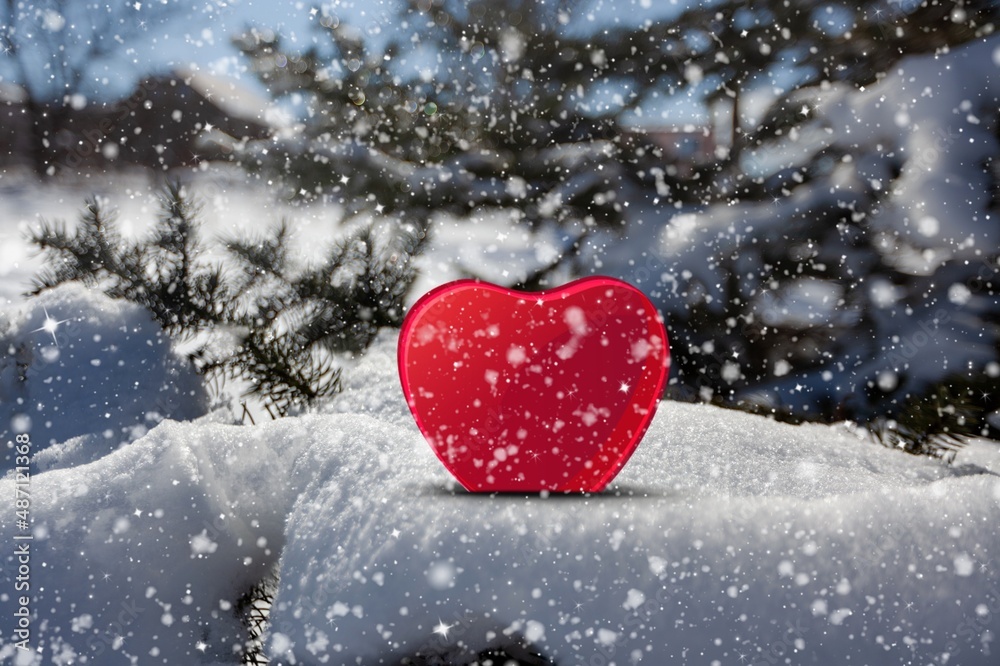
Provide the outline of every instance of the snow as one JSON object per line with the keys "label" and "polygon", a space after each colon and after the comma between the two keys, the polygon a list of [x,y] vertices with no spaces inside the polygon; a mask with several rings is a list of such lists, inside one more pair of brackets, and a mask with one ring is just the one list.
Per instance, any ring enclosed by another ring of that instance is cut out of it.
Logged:
{"label": "snow", "polygon": [[[303,436],[309,430],[287,429],[299,423],[287,421],[283,432],[166,422],[135,443],[87,464],[35,474],[31,482],[33,529],[32,553],[33,609],[38,613],[32,644],[43,649],[44,660],[15,663],[53,663],[128,663],[131,657],[142,663],[208,663],[232,658],[232,646],[245,640],[235,614],[228,610],[274,561],[281,543],[284,511],[290,504],[281,476],[282,437]],[[11,658],[15,653],[5,626],[0,654]],[[15,496],[10,478],[0,483],[5,497]],[[5,589],[0,606],[12,611],[13,598]],[[5,515],[2,532],[9,544],[13,527]],[[211,647],[204,654],[195,652],[195,644],[202,639]],[[8,573],[13,558],[4,557]]]}
{"label": "snow", "polygon": [[[471,496],[455,486],[409,418],[395,370],[395,332],[387,331],[345,378],[347,391],[320,413],[248,426],[165,421],[131,444],[84,464],[54,465],[32,477],[34,639],[45,655],[27,663],[233,663],[242,634],[232,610],[243,593],[274,564],[281,574],[268,643],[276,664],[391,663],[419,651],[439,651],[457,664],[488,645],[522,640],[558,663],[741,663],[780,663],[789,654],[795,663],[992,663],[988,644],[1000,629],[1000,597],[994,559],[1000,545],[994,519],[1000,504],[1000,455],[995,444],[975,443],[951,466],[877,447],[845,426],[793,426],[709,406],[664,403],[638,451],[607,493],[597,496]],[[0,538],[10,544],[15,530],[10,512],[0,513]],[[16,599],[6,591],[0,598],[0,615],[11,617]],[[0,655],[15,655],[5,624]],[[14,496],[14,479],[0,480],[0,496]],[[8,573],[15,562],[8,551],[2,560]]]}
{"label": "snow", "polygon": [[526,280],[532,272],[554,263],[561,255],[565,247],[572,243],[565,237],[567,233],[552,226],[544,226],[533,232],[523,225],[517,225],[517,216],[509,212],[481,211],[476,213],[472,222],[441,216],[435,221],[428,253],[417,260],[425,268],[414,289],[415,297],[449,280],[472,276],[498,284],[509,284]]}
{"label": "snow", "polygon": [[[973,64],[986,61],[997,43],[995,39],[960,48],[945,58],[933,55],[906,59],[881,83],[860,93],[841,85],[820,93],[811,101],[823,125],[832,128],[840,146],[870,146],[869,151],[853,170],[856,177],[889,181],[888,172],[878,172],[889,163],[885,156],[891,153],[907,161],[893,188],[891,210],[885,221],[918,247],[951,247],[962,256],[971,256],[963,241],[971,237],[980,246],[995,247],[1000,241],[995,224],[984,224],[981,219],[990,199],[987,173],[977,166],[994,155],[999,147],[990,116],[1000,98],[1000,80],[992,69]],[[937,239],[937,220],[948,220],[943,236]],[[954,76],[953,69],[962,67],[962,76]]]}
{"label": "snow", "polygon": [[[84,445],[90,455],[108,451],[143,434],[163,418],[191,419],[204,413],[206,400],[205,390],[190,365],[173,353],[169,338],[142,307],[112,299],[75,283],[47,292],[18,309],[0,315],[0,340],[5,352],[0,359],[0,440],[8,440],[19,432],[30,432],[36,446],[59,444],[63,450]],[[62,444],[77,436],[90,436],[83,440]]]}
{"label": "snow", "polygon": [[[990,520],[1000,502],[1000,481],[977,464],[1000,465],[995,446],[984,444],[967,453],[971,462],[950,468],[876,447],[843,427],[791,426],[711,407],[664,403],[639,450],[607,494],[598,497],[476,496],[454,489],[407,423],[391,432],[372,422],[363,434],[314,445],[300,468],[314,471],[290,517],[272,626],[286,663],[346,663],[394,663],[426,646],[456,650],[451,663],[462,663],[458,640],[478,651],[491,642],[486,634],[530,636],[534,647],[558,663],[587,663],[595,654],[630,664],[636,649],[645,663],[676,663],[697,653],[700,663],[737,663],[741,653],[752,663],[766,663],[773,645],[803,639],[802,654],[819,664],[849,657],[861,664],[912,658],[915,663],[939,663],[943,652],[964,653],[960,663],[990,663],[979,642],[984,631],[1000,629],[995,614],[949,649],[952,627],[980,604],[1000,603],[989,583],[996,578],[989,559],[1000,544]],[[451,625],[450,640],[433,633],[438,621]]]}

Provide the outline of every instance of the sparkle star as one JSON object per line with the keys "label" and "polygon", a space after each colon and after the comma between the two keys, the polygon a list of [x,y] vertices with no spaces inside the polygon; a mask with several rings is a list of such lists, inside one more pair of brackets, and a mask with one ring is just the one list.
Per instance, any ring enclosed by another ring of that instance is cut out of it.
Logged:
{"label": "sparkle star", "polygon": [[391,536],[394,538],[398,538],[401,534],[400,530],[396,529],[392,529]]}
{"label": "sparkle star", "polygon": [[195,646],[195,649],[203,653],[207,650],[208,644],[203,641],[198,641]]}
{"label": "sparkle star", "polygon": [[443,638],[447,639],[448,635],[448,631],[455,625],[448,625],[443,622],[439,620],[439,623],[433,629],[434,633],[441,635]]}
{"label": "sparkle star", "polygon": [[621,382],[618,390],[623,393],[627,393],[630,389],[630,385],[626,382]]}
{"label": "sparkle star", "polygon": [[56,333],[60,325],[70,322],[66,320],[57,321],[50,316],[45,307],[43,307],[45,318],[41,327],[31,332],[43,332],[48,333],[52,336],[53,342],[58,347],[58,342],[56,337]]}

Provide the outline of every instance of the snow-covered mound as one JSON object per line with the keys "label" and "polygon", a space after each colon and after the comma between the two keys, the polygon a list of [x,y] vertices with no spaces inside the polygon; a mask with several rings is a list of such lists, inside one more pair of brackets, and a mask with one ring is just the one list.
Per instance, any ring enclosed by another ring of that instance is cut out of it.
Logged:
{"label": "snow-covered mound", "polygon": [[[489,497],[456,492],[413,428],[372,422],[363,430],[313,445],[295,467],[294,477],[309,477],[289,519],[281,565],[281,586],[272,615],[272,646],[287,663],[398,663],[408,655],[448,654],[448,663],[464,663],[489,644],[519,637],[557,663],[780,663],[795,652],[791,663],[943,663],[988,664],[988,641],[1000,628],[1000,587],[991,560],[1000,546],[993,519],[1000,504],[1000,478],[980,467],[947,467],[873,446],[842,427],[781,425],[759,417],[702,406],[669,403],[662,406],[642,445],[607,494],[591,497]],[[391,371],[379,376],[371,366],[365,373],[379,388],[397,393]],[[984,444],[980,452],[1000,470],[998,452]]]}
{"label": "snow-covered mound", "polygon": [[120,300],[113,300],[94,290],[70,283],[42,294],[8,314],[0,312],[0,342],[4,353],[0,355],[0,441],[6,441],[15,434],[30,431],[36,449],[83,435],[93,435],[81,444],[93,452],[103,453],[142,434],[164,418],[191,419],[205,412],[205,394],[200,380],[188,364],[172,354],[170,339],[143,308]]}
{"label": "snow-covered mound", "polygon": [[[41,651],[34,662],[15,649],[9,624],[2,629],[0,657],[18,657],[14,664],[126,664],[131,663],[188,664],[233,657],[232,645],[241,645],[245,637],[233,608],[238,600],[274,561],[280,548],[283,520],[288,506],[281,465],[285,443],[282,438],[306,435],[299,421],[288,420],[281,431],[165,422],[140,440],[90,464],[33,475],[30,486],[34,539],[30,542],[32,634],[29,645]],[[20,604],[12,587],[5,587],[0,604],[9,618]],[[9,544],[17,533],[12,510],[3,517],[2,534]],[[7,553],[3,568],[9,576],[18,570],[18,561]],[[0,482],[5,497],[15,497],[12,478]]]}
{"label": "snow-covered mound", "polygon": [[[950,467],[879,448],[841,427],[787,425],[706,406],[664,403],[638,451],[607,493],[596,496],[477,496],[456,489],[409,418],[394,369],[395,338],[386,336],[346,377],[347,391],[324,413],[249,426],[165,422],[137,441],[89,464],[43,472],[32,477],[32,642],[42,653],[17,653],[9,623],[0,626],[0,657],[18,664],[163,664],[234,663],[243,636],[234,611],[240,596],[276,561],[280,569],[280,587],[271,616],[272,664],[395,664],[421,653],[464,664],[490,644],[521,641],[559,664],[996,663],[991,642],[1000,629],[999,535],[1000,456],[994,444],[976,443]],[[18,531],[12,511],[0,514],[0,538],[9,544]],[[5,587],[0,612],[10,619],[19,602]],[[1,560],[9,577],[18,569],[10,551]],[[0,481],[0,495],[14,497],[14,479]]]}

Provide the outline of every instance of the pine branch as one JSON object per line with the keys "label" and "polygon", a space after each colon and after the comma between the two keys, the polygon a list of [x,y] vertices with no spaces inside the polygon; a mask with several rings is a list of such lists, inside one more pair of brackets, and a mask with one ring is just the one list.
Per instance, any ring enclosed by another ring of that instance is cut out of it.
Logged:
{"label": "pine branch", "polygon": [[250,382],[252,387],[249,393],[268,397],[279,409],[283,415],[295,408],[313,403],[316,399],[336,394],[341,390],[341,370],[335,367],[329,357],[318,357],[299,345],[288,336],[272,337],[260,332],[253,332],[244,339],[238,352],[233,367],[237,376]]}
{"label": "pine branch", "polygon": [[911,395],[904,402],[897,415],[880,418],[867,425],[877,441],[887,447],[900,449],[908,453],[953,460],[958,450],[964,446],[968,438],[980,436],[985,418],[985,411],[967,378],[959,376],[951,378],[932,387],[920,396]]}
{"label": "pine branch", "polygon": [[271,607],[278,588],[279,576],[276,568],[267,574],[238,599],[233,609],[246,631],[247,639],[242,647],[241,666],[266,666],[269,662],[264,650],[264,639],[267,628]]}
{"label": "pine branch", "polygon": [[170,335],[198,343],[187,357],[208,382],[222,375],[241,378],[252,384],[251,392],[264,396],[284,413],[341,391],[340,372],[334,354],[361,352],[371,343],[380,327],[401,325],[405,297],[415,277],[409,254],[420,249],[427,235],[417,227],[406,227],[382,238],[367,224],[335,244],[321,266],[297,271],[292,265],[288,244],[291,229],[286,221],[257,237],[222,239],[236,265],[229,270],[207,261],[200,237],[200,208],[177,182],[166,186],[160,202],[160,219],[147,240],[127,241],[119,236],[113,215],[96,199],[88,200],[75,232],[70,233],[63,222],[46,222],[29,237],[45,256],[46,268],[35,277],[33,294],[73,280],[103,290],[108,296],[142,305]]}
{"label": "pine branch", "polygon": [[50,222],[44,221],[39,229],[29,232],[29,241],[38,247],[45,258],[48,268],[35,278],[30,295],[37,295],[40,291],[71,281],[80,281],[92,286],[119,271],[121,262],[121,240],[116,227],[114,213],[106,210],[97,198],[88,198],[78,226],[72,234],[68,231],[65,223],[61,221]]}
{"label": "pine branch", "polygon": [[406,254],[378,240],[371,225],[366,225],[334,245],[324,265],[301,276],[292,285],[301,301],[315,302],[315,306],[297,328],[297,333],[305,345],[320,344],[328,350],[338,352],[357,352],[363,350],[373,339],[379,327],[399,327],[402,322],[405,298],[417,274]]}
{"label": "pine branch", "polygon": [[268,233],[254,237],[241,238],[231,237],[223,239],[224,245],[250,279],[246,286],[251,288],[261,277],[273,276],[284,281],[288,265],[288,253],[287,244],[290,232],[288,222],[284,219]]}

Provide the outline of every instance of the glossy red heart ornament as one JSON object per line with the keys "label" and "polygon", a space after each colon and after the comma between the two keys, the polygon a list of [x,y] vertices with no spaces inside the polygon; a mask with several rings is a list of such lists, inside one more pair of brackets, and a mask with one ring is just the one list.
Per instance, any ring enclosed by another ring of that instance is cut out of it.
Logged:
{"label": "glossy red heart ornament", "polygon": [[400,334],[398,352],[399,373],[407,402],[418,426],[443,464],[467,490],[475,492],[596,492],[602,490],[625,465],[651,422],[669,371],[669,348],[663,321],[646,296],[626,282],[593,276],[544,292],[521,292],[471,280],[454,281],[426,293],[408,312]]}

